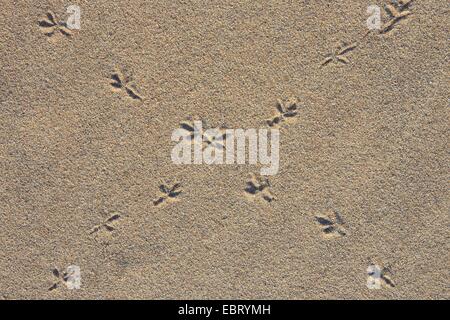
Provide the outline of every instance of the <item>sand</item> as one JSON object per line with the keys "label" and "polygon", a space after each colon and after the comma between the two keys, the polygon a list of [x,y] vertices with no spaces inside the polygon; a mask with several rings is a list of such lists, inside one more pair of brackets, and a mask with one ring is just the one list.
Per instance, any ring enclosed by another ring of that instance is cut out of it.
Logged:
{"label": "sand", "polygon": [[[448,5],[432,0],[414,1],[409,7],[410,14],[398,20],[387,32],[367,31],[368,5],[380,5],[384,23],[390,20],[381,0],[311,1],[153,1],[135,0],[21,1],[3,0],[0,12],[0,248],[0,299],[449,299],[448,96]],[[280,166],[278,174],[268,177],[271,201],[245,191],[248,182],[256,179],[261,165],[175,165],[171,159],[171,134],[183,121],[203,120],[213,127],[267,129],[267,120],[275,117],[277,100],[298,99],[298,115],[280,125]],[[81,29],[68,32],[60,25],[45,27],[39,24],[50,13],[60,21],[71,4],[81,7]],[[69,289],[65,269],[72,265],[81,267],[81,289]],[[377,265],[383,270],[379,289],[368,289],[368,266]],[[170,188],[178,184],[175,197],[164,196],[159,186]]]}

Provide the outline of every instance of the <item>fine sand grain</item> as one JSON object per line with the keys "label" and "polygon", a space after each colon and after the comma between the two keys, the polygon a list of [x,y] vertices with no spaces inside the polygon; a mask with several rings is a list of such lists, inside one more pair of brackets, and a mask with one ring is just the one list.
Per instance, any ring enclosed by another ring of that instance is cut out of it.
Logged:
{"label": "fine sand grain", "polygon": [[[25,1],[1,0],[0,17],[0,299],[449,299],[449,107],[449,71],[448,60],[449,6],[445,1],[423,0],[388,5],[390,0],[302,1],[131,0]],[[171,159],[173,130],[201,120],[210,128],[280,129],[279,173],[265,177],[260,175],[261,164],[177,165]],[[381,9],[382,29],[367,31],[368,6],[377,4]],[[81,8],[80,30],[68,28],[66,8],[74,4]],[[82,287],[69,289],[68,266],[80,266]],[[379,266],[379,289],[368,289],[368,268]]]}

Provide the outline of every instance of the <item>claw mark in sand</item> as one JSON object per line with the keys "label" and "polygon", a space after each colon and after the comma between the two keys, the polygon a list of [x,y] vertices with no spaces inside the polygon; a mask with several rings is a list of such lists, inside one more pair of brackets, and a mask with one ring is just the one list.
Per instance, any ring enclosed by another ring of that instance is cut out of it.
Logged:
{"label": "claw mark in sand", "polygon": [[153,201],[154,206],[157,206],[162,204],[166,201],[172,201],[183,192],[179,189],[181,185],[180,183],[176,183],[171,187],[170,188],[163,184],[159,186],[159,187],[161,194],[159,198]]}
{"label": "claw mark in sand", "polygon": [[275,198],[270,191],[270,183],[268,179],[264,177],[265,178],[257,176],[253,175],[252,174],[250,181],[247,182],[247,187],[246,185],[245,191],[249,196],[254,197],[260,197],[264,200],[269,203],[276,199]]}
{"label": "claw mark in sand", "polygon": [[[185,121],[180,124],[181,129],[183,129],[186,133],[186,139],[182,139],[192,143],[196,143],[195,136],[196,131],[199,136],[200,141],[202,145],[202,151],[209,147],[212,147],[221,150],[225,149],[227,135],[224,131],[225,128],[223,127],[210,128],[205,121]],[[209,130],[215,133],[212,135],[208,134],[208,130]]]}
{"label": "claw mark in sand", "polygon": [[332,62],[336,64],[346,64],[350,63],[350,61],[345,55],[356,48],[356,44],[351,44],[349,45],[345,43],[342,43],[337,45],[337,47],[334,52],[327,55],[323,61],[322,60],[321,66],[325,66]]}
{"label": "claw mark in sand", "polygon": [[394,282],[391,278],[392,272],[390,267],[381,267],[376,264],[371,264],[367,269],[368,279],[367,286],[371,289],[381,289],[383,284],[387,288],[392,288],[396,286]]}
{"label": "claw mark in sand", "polygon": [[278,100],[276,105],[277,115],[272,118],[273,119],[267,120],[267,124],[271,127],[274,127],[279,125],[286,120],[294,117],[297,116],[299,107],[298,104],[298,99],[294,99],[292,98],[286,101]]}
{"label": "claw mark in sand", "polygon": [[216,132],[220,132],[220,134],[216,135],[211,135],[213,136],[208,135],[208,132],[205,132],[203,136],[204,142],[203,150],[209,147],[215,148],[220,150],[224,150],[226,141],[227,135],[226,133],[221,132],[221,129],[215,128]]}
{"label": "claw mark in sand", "polygon": [[61,272],[56,267],[52,269],[52,273],[54,277],[55,278],[56,278],[54,283],[48,290],[48,291],[52,291],[58,288],[61,284],[65,284],[65,283],[67,280],[68,275],[67,274],[65,271]]}
{"label": "claw mark in sand", "polygon": [[65,36],[68,37],[72,36],[72,32],[64,21],[58,21],[58,20],[55,14],[51,12],[48,12],[45,19],[39,20],[39,22],[38,23],[42,30],[46,36],[50,37],[58,33],[60,33]]}
{"label": "claw mark in sand", "polygon": [[62,284],[66,285],[70,289],[80,289],[81,282],[80,271],[79,266],[71,265],[66,270],[61,272],[57,267],[52,269],[52,273],[55,279],[55,281],[52,286],[48,288],[48,291],[52,291],[58,288]]}
{"label": "claw mark in sand", "polygon": [[114,214],[100,225],[96,226],[91,230],[90,234],[93,234],[98,232],[103,229],[107,231],[107,232],[111,232],[115,230],[114,223],[119,220],[121,216],[119,215],[121,214]]}
{"label": "claw mark in sand", "polygon": [[333,213],[334,217],[330,217],[327,215],[319,215],[315,217],[316,220],[322,229],[322,230],[324,237],[338,237],[347,235],[343,227],[344,222],[338,211],[334,210]]}
{"label": "claw mark in sand", "polygon": [[117,71],[112,74],[111,79],[112,80],[111,85],[114,89],[115,90],[121,91],[125,91],[132,99],[138,100],[142,100],[141,96],[138,92],[134,83],[133,82],[132,78],[130,76],[126,76],[122,73],[119,71]]}
{"label": "claw mark in sand", "polygon": [[390,4],[385,5],[385,10],[389,16],[389,20],[385,23],[380,31],[381,35],[387,33],[393,29],[398,22],[399,22],[411,14],[410,10],[407,10],[412,3],[412,0],[392,0]]}

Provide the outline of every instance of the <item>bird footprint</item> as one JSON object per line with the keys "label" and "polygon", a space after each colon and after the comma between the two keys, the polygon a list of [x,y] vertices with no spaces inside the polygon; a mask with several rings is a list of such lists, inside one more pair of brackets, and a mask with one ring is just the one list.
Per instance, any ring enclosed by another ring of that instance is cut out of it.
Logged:
{"label": "bird footprint", "polygon": [[259,197],[269,203],[276,199],[275,198],[272,194],[270,190],[270,184],[269,180],[265,177],[261,177],[253,175],[252,174],[250,181],[248,181],[246,186],[245,191],[249,196],[254,197]]}
{"label": "bird footprint", "polygon": [[117,71],[112,74],[111,79],[112,80],[111,85],[114,89],[114,90],[123,91],[127,93],[132,99],[138,100],[142,100],[141,96],[138,92],[135,85],[130,76],[125,76],[122,72],[118,71]]}
{"label": "bird footprint", "polygon": [[38,23],[41,28],[46,36],[50,37],[58,33],[59,33],[67,37],[68,37],[72,36],[72,32],[64,21],[59,21],[54,13],[50,12],[46,13],[46,18],[42,19]]}
{"label": "bird footprint", "polygon": [[102,223],[102,224],[96,226],[91,230],[90,234],[93,234],[98,232],[103,229],[104,230],[108,232],[111,232],[115,230],[114,224],[121,218],[120,214],[115,214],[113,215]]}
{"label": "bird footprint", "polygon": [[320,226],[325,237],[336,237],[345,236],[346,232],[343,226],[344,222],[342,218],[339,213],[335,210],[333,212],[333,217],[331,217],[327,215],[319,215],[315,217],[315,218],[317,222]]}
{"label": "bird footprint", "polygon": [[327,55],[323,61],[322,60],[321,66],[325,66],[332,62],[336,64],[346,64],[350,63],[350,61],[345,55],[356,48],[356,44],[350,44],[342,43],[337,45],[336,49],[331,53]]}
{"label": "bird footprint", "polygon": [[164,184],[161,184],[159,187],[161,195],[155,200],[154,199],[153,203],[156,207],[162,204],[166,201],[172,201],[182,193],[183,192],[179,189],[181,185],[180,183],[176,183],[171,187],[170,188]]}
{"label": "bird footprint", "polygon": [[277,101],[276,106],[277,115],[272,118],[273,119],[267,120],[267,123],[270,127],[274,127],[281,124],[283,122],[290,118],[297,116],[298,112],[298,100],[296,99],[290,99],[286,101],[279,100]]}

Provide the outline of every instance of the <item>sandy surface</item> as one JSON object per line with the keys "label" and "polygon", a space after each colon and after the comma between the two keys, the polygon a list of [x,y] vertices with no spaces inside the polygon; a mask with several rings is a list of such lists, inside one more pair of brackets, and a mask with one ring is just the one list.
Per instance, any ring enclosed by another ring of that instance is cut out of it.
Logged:
{"label": "sandy surface", "polygon": [[[314,1],[189,1],[100,0],[96,1],[1,1],[0,23],[0,299],[152,299],[157,298],[386,299],[449,299],[448,97],[448,4],[431,0],[415,1],[408,9],[411,13],[386,33],[366,32],[367,6],[388,3],[380,0]],[[274,202],[247,196],[244,190],[251,174],[259,173],[259,165],[173,165],[171,133],[186,119],[203,119],[214,127],[226,125],[230,128],[267,128],[266,120],[274,116],[276,100],[298,97],[300,109],[293,121],[281,124],[280,171],[269,179]],[[49,36],[39,23],[49,11],[62,18],[69,4],[81,6],[81,28],[66,35],[58,30]],[[62,279],[69,264],[81,266],[81,290],[69,290]],[[380,290],[367,289],[367,267],[373,263],[385,269]],[[111,85],[111,76],[117,71],[130,78],[137,97]],[[179,182],[181,194],[155,206],[161,183],[170,187]],[[325,60],[341,42],[356,47],[343,54],[344,59]],[[319,218],[327,218],[340,232],[325,233]]]}

